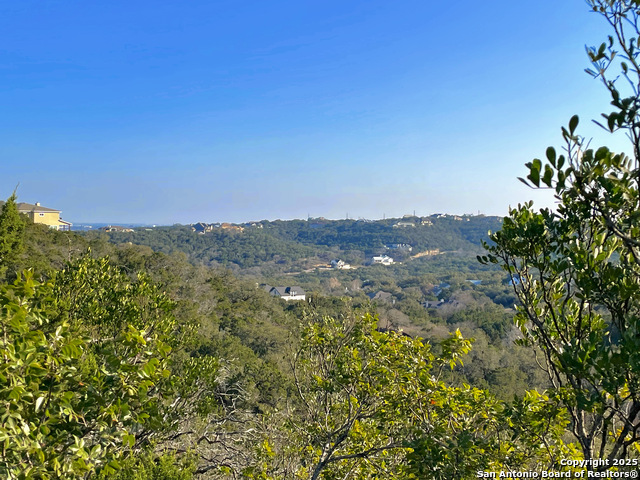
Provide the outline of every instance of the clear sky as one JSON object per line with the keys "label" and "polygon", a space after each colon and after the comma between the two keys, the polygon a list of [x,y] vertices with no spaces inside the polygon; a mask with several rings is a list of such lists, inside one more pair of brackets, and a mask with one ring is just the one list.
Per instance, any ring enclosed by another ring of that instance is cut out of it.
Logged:
{"label": "clear sky", "polygon": [[303,218],[308,216],[374,218],[440,212],[506,214],[508,206],[533,198],[541,205],[551,204],[549,193],[532,192],[515,179],[526,174],[523,164],[560,142],[560,129],[575,112],[581,116],[581,133],[611,145],[606,135],[587,122],[609,107],[603,87],[586,75],[585,45],[599,44],[609,34],[603,20],[581,0],[492,1],[265,0],[150,0],[95,2],[69,0],[0,0],[0,198],[7,198],[19,182],[18,200],[60,209],[70,222],[177,223]]}

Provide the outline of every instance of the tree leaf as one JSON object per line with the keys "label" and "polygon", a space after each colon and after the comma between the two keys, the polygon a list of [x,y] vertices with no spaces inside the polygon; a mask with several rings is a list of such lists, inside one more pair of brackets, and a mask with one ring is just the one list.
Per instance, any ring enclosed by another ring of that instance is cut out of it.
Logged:
{"label": "tree leaf", "polygon": [[35,411],[38,412],[42,406],[45,400],[45,397],[43,396],[39,396],[41,397],[38,397],[35,403]]}
{"label": "tree leaf", "polygon": [[575,116],[572,116],[569,122],[569,132],[573,135],[577,127],[579,122],[579,118],[578,115],[573,115]]}

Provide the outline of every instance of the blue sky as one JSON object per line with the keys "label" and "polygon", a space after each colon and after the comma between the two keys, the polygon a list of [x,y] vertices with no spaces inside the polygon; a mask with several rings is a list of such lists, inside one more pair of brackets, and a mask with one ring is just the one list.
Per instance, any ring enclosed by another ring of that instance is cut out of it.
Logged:
{"label": "blue sky", "polygon": [[603,21],[582,0],[522,2],[495,0],[490,2],[360,1],[179,1],[92,2],[67,0],[0,2],[0,197],[7,198],[18,183],[19,201],[37,202],[63,211],[63,218],[73,222],[135,222],[160,224],[300,218],[310,216],[382,218],[414,212],[425,215],[437,212],[506,214],[508,206],[533,198],[540,205],[551,205],[551,194],[530,191],[515,179],[526,174],[523,164],[560,142],[560,129],[575,112],[581,116],[581,133],[598,143],[617,144],[587,121],[608,108],[608,100],[601,86],[582,71],[588,66],[583,46],[601,43],[608,33]]}

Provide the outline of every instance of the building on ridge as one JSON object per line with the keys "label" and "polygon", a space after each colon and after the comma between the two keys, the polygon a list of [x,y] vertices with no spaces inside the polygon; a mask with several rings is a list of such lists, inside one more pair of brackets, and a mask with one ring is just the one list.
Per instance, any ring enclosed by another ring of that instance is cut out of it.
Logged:
{"label": "building on ridge", "polygon": [[[32,204],[21,202],[16,204],[19,212],[28,216],[34,223],[47,225],[49,227],[56,230],[65,231],[70,230],[72,223],[62,220],[60,216],[61,211],[59,210],[41,206],[39,202]],[[0,201],[0,208],[4,205],[5,201]]]}

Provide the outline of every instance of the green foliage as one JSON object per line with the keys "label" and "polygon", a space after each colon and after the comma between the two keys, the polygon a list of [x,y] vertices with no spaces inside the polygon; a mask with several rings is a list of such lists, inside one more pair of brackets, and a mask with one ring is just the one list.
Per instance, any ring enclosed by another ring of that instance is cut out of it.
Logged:
{"label": "green foliage", "polygon": [[285,266],[302,258],[314,256],[317,251],[298,243],[281,239],[268,234],[261,230],[254,229],[243,232],[234,232],[218,229],[205,235],[200,235],[194,232],[188,227],[164,227],[151,230],[138,230],[132,233],[100,234],[92,232],[85,234],[89,239],[104,238],[117,243],[132,242],[139,245],[150,246],[156,251],[168,254],[180,252],[187,254],[192,261],[210,266],[223,265],[230,267],[255,267],[266,263]]}
{"label": "green foliage", "polygon": [[[638,187],[640,151],[639,92],[637,88],[640,77],[638,44],[640,9],[638,2],[590,0],[589,4],[604,17],[615,32],[606,43],[587,51],[594,68],[587,72],[601,80],[611,95],[614,112],[602,115],[606,121],[602,127],[608,131],[625,130],[630,139],[633,155],[615,154],[605,147],[591,149],[577,134],[578,116],[572,117],[567,128],[562,129],[565,154],[558,155],[552,146],[547,149],[545,162],[537,159],[528,164],[527,185],[552,189],[559,203],[557,210],[543,209],[537,212],[529,202],[512,209],[501,230],[491,236],[496,245],[486,246],[488,253],[480,261],[498,263],[511,275],[515,292],[520,301],[516,321],[524,336],[524,342],[538,347],[544,355],[549,376],[555,388],[548,393],[551,400],[567,408],[572,418],[571,429],[581,448],[584,458],[624,458],[632,454],[638,443],[640,404],[637,394],[640,383],[640,302],[640,207],[640,191]],[[609,77],[609,71],[617,65],[632,88],[623,93],[626,86]]]}
{"label": "green foliage", "polygon": [[27,219],[19,213],[16,202],[16,195],[14,192],[3,205],[0,214],[0,278],[3,278],[9,269],[14,266],[21,253],[24,248],[24,236]]}
{"label": "green foliage", "polygon": [[493,304],[486,304],[482,306],[472,306],[455,312],[447,319],[447,323],[454,325],[464,322],[469,322],[481,329],[493,344],[499,344],[506,336],[509,329],[513,324],[512,315],[506,312],[501,308]]}
{"label": "green foliage", "polygon": [[536,421],[546,418],[544,432],[549,442],[549,450],[539,449],[539,440],[514,433],[505,407],[487,392],[467,386],[451,387],[439,378],[442,372],[461,364],[461,356],[469,351],[470,343],[457,332],[442,344],[440,356],[433,355],[429,343],[397,333],[377,331],[375,317],[364,315],[338,319],[330,317],[315,319],[306,326],[293,365],[299,402],[297,409],[288,414],[280,433],[289,432],[284,436],[272,435],[261,451],[266,455],[260,465],[252,468],[250,478],[343,478],[348,479],[391,478],[474,478],[477,470],[497,468],[512,461],[521,468],[525,461],[549,461],[549,451],[562,448],[562,410],[539,406],[537,413],[523,408],[517,411],[524,415],[525,410]]}
{"label": "green foliage", "polygon": [[53,281],[55,287],[54,294],[58,304],[58,313],[61,318],[94,330],[94,334],[102,338],[112,338],[129,325],[153,333],[152,341],[160,343],[162,349],[166,348],[163,342],[170,341],[178,344],[180,338],[172,335],[175,324],[172,315],[174,303],[154,285],[146,274],[138,273],[133,280],[120,269],[112,265],[108,257],[96,259],[87,254],[56,274]]}
{"label": "green foliage", "polygon": [[96,480],[190,480],[194,477],[194,473],[196,469],[195,460],[192,455],[187,455],[180,458],[172,454],[155,455],[151,452],[143,452],[127,459],[121,462],[121,467],[119,471],[108,473],[102,472],[96,476]]}
{"label": "green foliage", "polygon": [[168,302],[149,294],[151,288],[143,282],[129,282],[105,262],[84,258],[52,282],[39,285],[28,271],[12,285],[0,287],[0,311],[2,326],[0,377],[0,400],[6,409],[0,424],[0,438],[3,444],[0,474],[3,478],[83,478],[95,469],[102,469],[108,473],[118,469],[118,457],[139,442],[148,428],[157,428],[162,422],[162,403],[169,382],[168,357],[171,350],[167,342],[173,323]]}
{"label": "green foliage", "polygon": [[[459,333],[433,350],[427,342],[391,331],[377,331],[375,317],[353,315],[354,307],[372,308],[364,295],[348,298],[311,296],[311,303],[285,304],[225,270],[192,266],[184,254],[167,255],[134,245],[115,245],[29,225],[21,266],[35,266],[42,283],[29,273],[13,286],[4,286],[3,321],[6,333],[17,320],[26,322],[20,334],[12,330],[3,348],[19,356],[6,354],[2,372],[11,388],[0,390],[0,399],[10,403],[12,413],[1,422],[8,439],[1,476],[13,478],[27,471],[26,478],[174,478],[182,480],[194,477],[235,478],[425,478],[432,470],[442,472],[440,478],[470,478],[475,469],[549,460],[549,450],[540,450],[532,438],[508,423],[516,411],[528,422],[537,421],[552,450],[561,448],[557,432],[564,424],[561,408],[549,401],[508,407],[485,391],[462,384],[461,378],[475,352],[461,362],[470,345]],[[452,285],[448,297],[460,299],[459,291],[473,302],[488,302],[480,287],[469,284],[470,273],[500,292],[502,275],[490,269],[476,269],[460,256],[460,273],[448,271],[452,264],[436,259],[438,275],[423,276],[419,266],[411,266],[406,272],[381,268],[370,286],[389,288],[397,297],[397,307],[426,323],[433,320],[462,330],[473,327],[483,339],[485,329],[496,345],[503,330],[504,312],[488,305],[432,316],[419,303],[443,279]],[[35,361],[45,369],[41,379],[25,369],[25,362]],[[81,254],[89,244],[97,254]],[[68,258],[73,259],[60,271],[59,266]],[[354,275],[349,286],[360,287]],[[456,386],[445,384],[445,374]]]}

